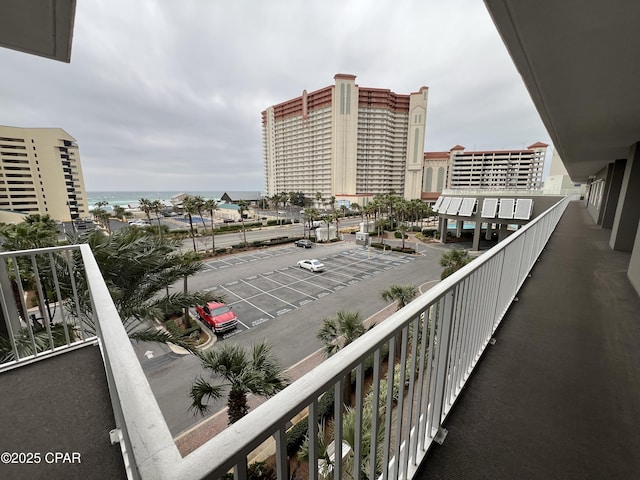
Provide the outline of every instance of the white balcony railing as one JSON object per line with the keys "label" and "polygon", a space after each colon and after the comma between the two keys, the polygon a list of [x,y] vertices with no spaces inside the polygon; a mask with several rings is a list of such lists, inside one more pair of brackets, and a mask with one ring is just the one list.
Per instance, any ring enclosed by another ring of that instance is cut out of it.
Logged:
{"label": "white balcony railing", "polygon": [[[477,362],[555,228],[570,199],[566,198],[465,267],[437,285],[237,422],[183,458],[179,453],[126,334],[88,246],[79,246],[91,296],[98,337],[104,358],[119,436],[130,478],[177,479],[217,478],[231,471],[236,479],[247,478],[248,467],[252,462],[269,457],[273,459],[279,479],[288,479],[290,466],[287,449],[287,433],[295,419],[304,422],[308,430],[308,464],[319,468],[309,468],[309,478],[392,478],[413,478],[430,445],[445,435],[442,425]],[[318,440],[318,417],[329,394],[341,400],[345,379],[350,373],[355,383],[353,406],[346,407],[341,401],[335,401],[329,415],[334,428]],[[397,388],[384,388],[395,383]]]}

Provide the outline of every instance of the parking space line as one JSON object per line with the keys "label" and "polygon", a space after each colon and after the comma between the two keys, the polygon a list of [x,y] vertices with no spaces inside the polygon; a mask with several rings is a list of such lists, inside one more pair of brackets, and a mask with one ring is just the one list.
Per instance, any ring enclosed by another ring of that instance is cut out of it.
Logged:
{"label": "parking space line", "polygon": [[[278,281],[271,278],[268,278],[268,280],[278,284],[285,288],[287,288],[291,290],[309,297],[315,299],[315,297],[306,293],[293,288],[289,285],[279,282]],[[267,277],[262,277],[265,278]]]}
{"label": "parking space line", "polygon": [[[240,303],[245,302],[258,310],[259,310],[272,318],[276,318],[274,316],[258,307],[245,299],[244,299],[230,290],[223,286],[221,286],[221,288],[227,291],[240,299],[239,301],[228,304],[231,305]],[[249,327],[238,319],[239,324],[240,323],[248,329],[252,328],[250,327]]]}
{"label": "parking space line", "polygon": [[[268,295],[272,297],[297,309],[298,307],[299,306],[290,303],[272,294],[268,291],[266,291],[255,286],[243,280],[239,280],[242,282],[260,291],[264,294]],[[282,287],[277,287],[280,288]],[[256,296],[258,295],[253,295]]]}
{"label": "parking space line", "polygon": [[327,294],[333,292],[333,290],[328,288],[328,287],[312,282],[306,279],[301,279],[284,271],[279,271],[284,275],[286,275],[294,279],[298,282],[308,283],[309,284],[315,287],[317,287],[325,291]]}

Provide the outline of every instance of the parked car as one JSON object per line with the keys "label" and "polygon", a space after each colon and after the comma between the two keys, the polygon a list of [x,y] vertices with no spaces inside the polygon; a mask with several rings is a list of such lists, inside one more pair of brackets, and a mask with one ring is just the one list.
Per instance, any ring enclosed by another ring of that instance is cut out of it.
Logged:
{"label": "parked car", "polygon": [[206,305],[202,306],[196,306],[195,309],[198,316],[205,324],[217,334],[223,333],[235,329],[238,322],[237,318],[231,307],[223,303],[215,302],[210,302]]}
{"label": "parked car", "polygon": [[314,245],[313,244],[310,240],[306,239],[299,239],[294,242],[296,246],[306,248],[310,248]]}
{"label": "parked car", "polygon": [[130,221],[128,222],[130,226],[139,226],[137,227],[151,226],[151,225],[148,221],[140,219],[136,219],[138,220]]}
{"label": "parked car", "polygon": [[297,266],[308,270],[312,272],[318,272],[323,271],[325,266],[319,260],[315,259],[305,259],[297,262]]}

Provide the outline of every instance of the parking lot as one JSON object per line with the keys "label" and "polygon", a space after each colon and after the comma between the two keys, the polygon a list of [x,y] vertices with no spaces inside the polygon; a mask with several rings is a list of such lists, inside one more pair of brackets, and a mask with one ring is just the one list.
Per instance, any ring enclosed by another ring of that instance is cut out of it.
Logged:
{"label": "parking lot", "polygon": [[[292,265],[234,280],[208,289],[218,295],[224,296],[226,304],[231,305],[239,320],[238,328],[224,335],[222,339],[241,334],[249,329],[253,329],[282,315],[310,304],[315,301],[383,272],[413,261],[415,257],[408,255],[383,253],[373,249],[369,250],[358,247],[324,255],[320,248],[308,250],[308,258],[318,258],[325,266],[325,271],[314,273]],[[276,256],[288,255],[296,251],[300,253],[301,249],[292,246],[273,249],[263,250],[232,257],[222,258],[206,262],[206,269],[211,270],[219,270]]]}

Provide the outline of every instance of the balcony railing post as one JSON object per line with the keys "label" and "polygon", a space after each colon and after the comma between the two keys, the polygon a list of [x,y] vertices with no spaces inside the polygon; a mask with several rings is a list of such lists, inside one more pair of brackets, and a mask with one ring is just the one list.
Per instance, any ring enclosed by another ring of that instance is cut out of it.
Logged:
{"label": "balcony railing post", "polygon": [[435,436],[440,428],[443,418],[445,394],[445,385],[447,381],[449,360],[450,340],[453,318],[453,313],[455,294],[454,289],[450,289],[442,298],[439,311],[440,317],[438,321],[438,325],[435,342],[436,346],[435,357],[436,362],[435,369],[436,376],[434,389],[435,395],[432,417],[433,419],[431,436]]}

